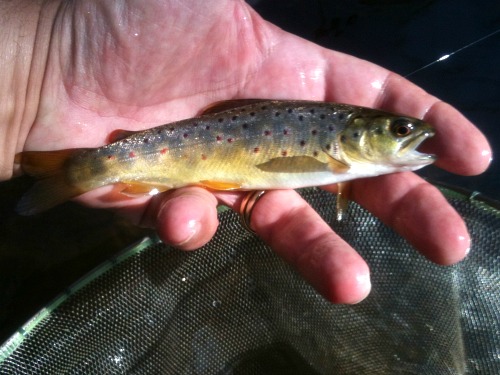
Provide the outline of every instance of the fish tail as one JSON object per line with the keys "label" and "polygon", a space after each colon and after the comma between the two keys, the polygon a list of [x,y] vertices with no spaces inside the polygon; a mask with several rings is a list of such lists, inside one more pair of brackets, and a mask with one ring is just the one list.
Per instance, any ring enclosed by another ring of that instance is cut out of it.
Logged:
{"label": "fish tail", "polygon": [[67,150],[47,151],[28,151],[17,154],[15,158],[15,162],[21,165],[23,171],[37,180],[33,186],[21,199],[16,208],[17,213],[21,215],[32,215],[49,209],[74,197],[83,193],[84,191],[68,183],[64,170],[65,163],[76,153],[81,152],[81,149],[65,149]]}

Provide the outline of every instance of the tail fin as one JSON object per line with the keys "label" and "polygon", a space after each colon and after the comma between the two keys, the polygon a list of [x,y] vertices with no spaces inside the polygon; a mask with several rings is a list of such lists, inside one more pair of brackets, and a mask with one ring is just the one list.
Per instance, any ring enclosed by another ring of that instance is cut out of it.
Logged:
{"label": "tail fin", "polygon": [[64,171],[64,166],[67,160],[76,153],[81,152],[81,149],[65,149],[67,150],[47,151],[29,151],[20,153],[16,155],[15,162],[21,165],[23,171],[27,174],[32,176],[37,180],[33,187],[24,195],[16,207],[16,211],[22,215],[32,215],[49,209],[85,192],[68,183]]}

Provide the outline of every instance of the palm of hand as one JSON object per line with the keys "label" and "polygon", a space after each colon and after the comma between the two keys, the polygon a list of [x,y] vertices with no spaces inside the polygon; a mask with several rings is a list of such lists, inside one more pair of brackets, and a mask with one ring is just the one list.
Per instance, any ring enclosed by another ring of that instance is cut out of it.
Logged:
{"label": "palm of hand", "polygon": [[[456,111],[404,80],[379,67],[353,57],[326,50],[280,30],[264,21],[242,1],[129,2],[125,5],[118,2],[81,1],[69,3],[57,19],[37,118],[26,143],[26,149],[54,149],[101,146],[115,128],[139,130],[195,115],[202,108],[213,101],[239,97],[294,98],[345,102],[375,107],[425,118],[439,129],[453,124],[455,131],[446,138],[438,136],[429,146],[440,158],[439,165],[453,172],[469,174],[482,172],[488,163],[488,146],[481,134]],[[366,265],[292,192],[274,192],[266,195],[254,212],[253,221],[255,229],[276,251],[293,264],[320,290],[332,300],[352,303],[365,293],[355,289],[367,272]],[[353,185],[352,197],[398,230],[428,256],[441,263],[450,263],[461,259],[469,245],[467,232],[461,220],[436,189],[410,172],[357,181]],[[187,188],[155,198],[106,202],[101,199],[102,192],[93,192],[80,199],[95,206],[117,208],[137,222],[156,226],[164,240],[188,249],[200,246],[210,238],[216,228],[215,197],[203,189]],[[237,207],[241,194],[217,193],[218,200]],[[332,245],[344,249],[336,255],[329,254]],[[298,252],[306,245],[313,249],[305,255]],[[466,156],[459,151],[465,148],[471,150]],[[196,235],[185,240],[185,233]],[[466,139],[461,132],[470,133]]]}

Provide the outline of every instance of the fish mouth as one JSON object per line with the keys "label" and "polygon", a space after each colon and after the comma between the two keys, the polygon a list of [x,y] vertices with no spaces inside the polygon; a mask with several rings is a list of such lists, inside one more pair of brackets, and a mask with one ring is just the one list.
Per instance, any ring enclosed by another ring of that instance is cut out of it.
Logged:
{"label": "fish mouth", "polygon": [[420,166],[422,167],[431,164],[437,159],[436,155],[419,152],[417,149],[425,140],[434,136],[435,134],[435,130],[429,126],[423,129],[412,137],[402,142],[400,149],[398,153],[398,163],[404,164],[410,166]]}

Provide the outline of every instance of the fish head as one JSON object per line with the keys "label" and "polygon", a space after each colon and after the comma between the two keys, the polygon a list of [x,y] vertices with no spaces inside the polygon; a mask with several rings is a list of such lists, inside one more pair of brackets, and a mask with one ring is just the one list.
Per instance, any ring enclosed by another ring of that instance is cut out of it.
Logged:
{"label": "fish head", "polygon": [[353,115],[347,123],[345,128],[339,135],[339,142],[341,146],[342,158],[348,163],[367,164],[376,165],[391,171],[415,170],[434,162],[436,158],[434,155],[419,152],[417,149],[423,141],[433,136],[435,132],[431,125],[421,120],[411,117],[396,115],[376,111],[365,115]]}

